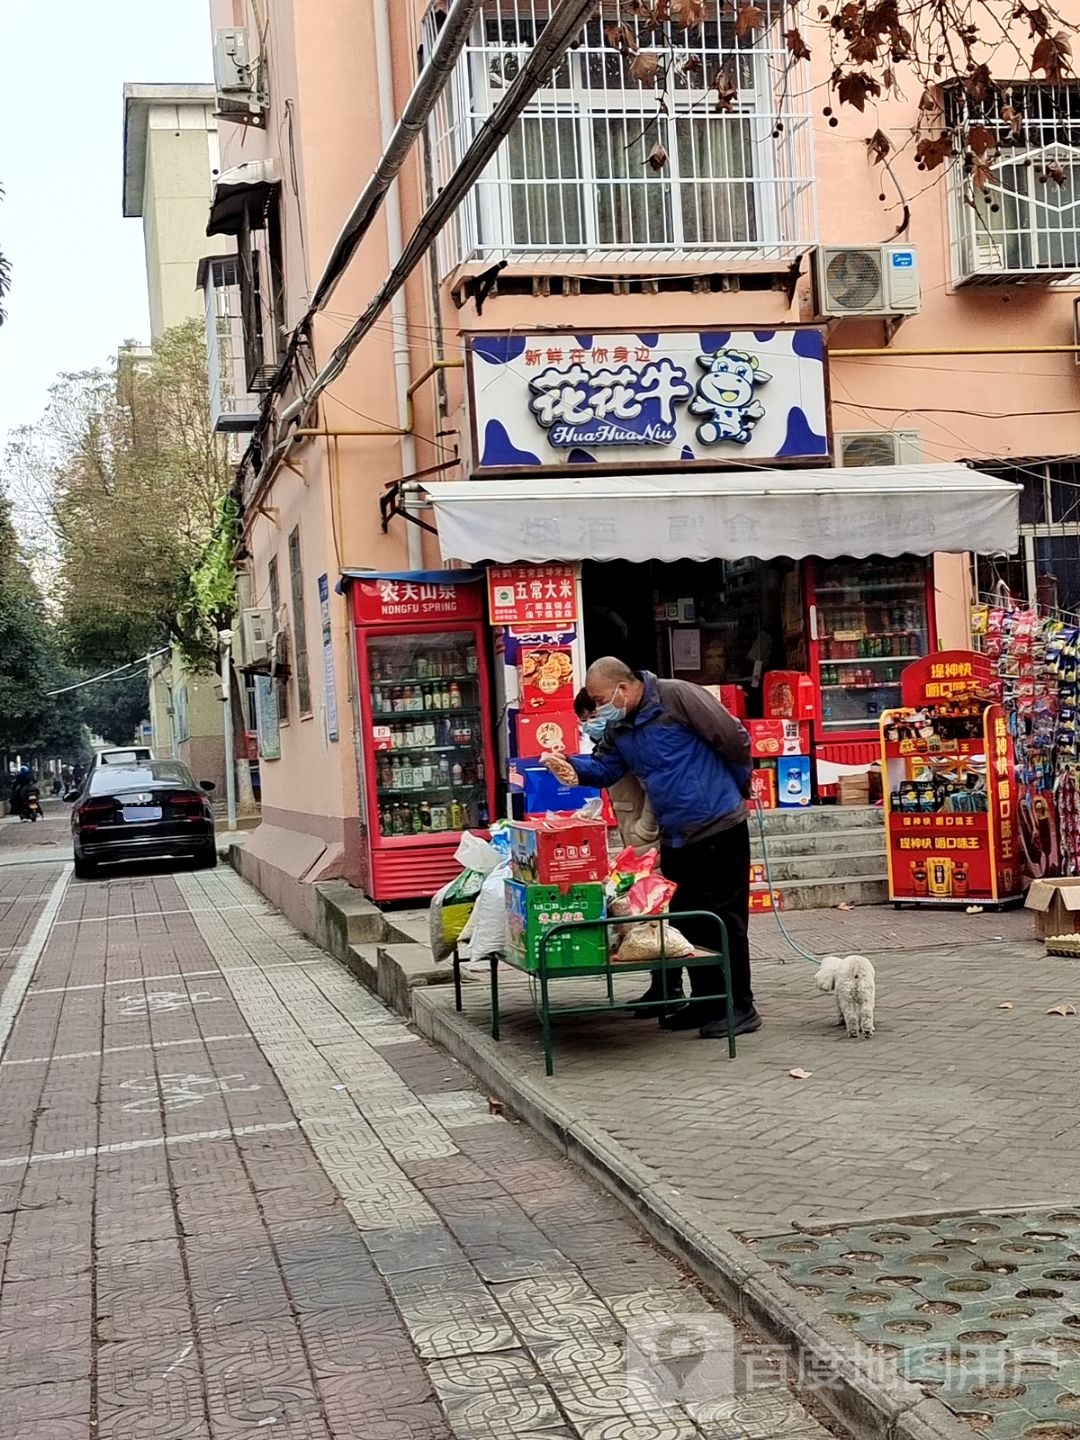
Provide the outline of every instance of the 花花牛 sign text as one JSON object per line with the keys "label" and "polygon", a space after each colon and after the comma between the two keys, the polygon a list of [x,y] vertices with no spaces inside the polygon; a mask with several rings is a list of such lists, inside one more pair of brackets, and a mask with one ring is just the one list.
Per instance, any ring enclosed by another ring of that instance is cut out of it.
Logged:
{"label": "\u82b1\u82b1\u725b sign text", "polygon": [[825,392],[823,332],[810,328],[736,332],[677,331],[637,334],[523,336],[516,334],[474,336],[469,346],[468,364],[475,445],[474,470],[562,467],[616,461],[649,465],[711,463],[725,459],[828,460],[829,453]]}

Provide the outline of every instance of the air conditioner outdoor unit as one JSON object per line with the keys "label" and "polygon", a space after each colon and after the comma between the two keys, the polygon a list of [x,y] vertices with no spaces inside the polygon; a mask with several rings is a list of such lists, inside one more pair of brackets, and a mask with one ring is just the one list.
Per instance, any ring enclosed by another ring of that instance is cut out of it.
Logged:
{"label": "air conditioner outdoor unit", "polygon": [[268,660],[274,631],[272,610],[268,608],[246,608],[242,615],[242,629],[245,664],[253,664]]}
{"label": "air conditioner outdoor unit", "polygon": [[879,245],[875,246],[820,246],[817,251],[818,309],[824,316],[839,318],[865,316],[904,316],[918,313],[922,307],[917,252],[914,247],[901,245]]}
{"label": "air conditioner outdoor unit", "polygon": [[219,94],[228,95],[253,91],[255,87],[254,68],[250,61],[247,30],[242,28],[218,29],[215,34],[214,55],[214,67],[215,87]]}
{"label": "air conditioner outdoor unit", "polygon": [[845,431],[834,435],[834,451],[836,464],[841,467],[917,464],[922,462],[922,438],[919,431]]}

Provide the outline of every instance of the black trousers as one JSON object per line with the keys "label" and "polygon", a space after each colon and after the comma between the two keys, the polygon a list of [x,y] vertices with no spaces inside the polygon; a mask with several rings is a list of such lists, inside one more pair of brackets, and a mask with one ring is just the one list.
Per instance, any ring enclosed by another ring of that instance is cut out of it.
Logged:
{"label": "black trousers", "polygon": [[[677,848],[662,846],[660,856],[662,874],[678,886],[669,906],[671,913],[701,909],[719,915],[727,927],[732,978],[733,1005],[737,1013],[753,1006],[748,936],[750,853],[748,822],[743,821],[735,827],[693,844]],[[691,990],[695,995],[720,994],[725,989],[721,966],[695,966],[690,968]],[[715,949],[720,942],[717,927],[707,920],[689,919],[678,927],[694,945]]]}

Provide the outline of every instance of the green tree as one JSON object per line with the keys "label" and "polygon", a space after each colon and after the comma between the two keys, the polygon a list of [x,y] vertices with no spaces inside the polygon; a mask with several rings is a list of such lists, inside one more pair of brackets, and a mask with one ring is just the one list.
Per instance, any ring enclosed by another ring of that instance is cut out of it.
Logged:
{"label": "green tree", "polygon": [[76,693],[82,697],[80,703],[84,723],[95,734],[115,745],[126,745],[135,738],[139,727],[149,714],[149,698],[146,671],[141,671],[134,676],[109,678],[88,686]]}

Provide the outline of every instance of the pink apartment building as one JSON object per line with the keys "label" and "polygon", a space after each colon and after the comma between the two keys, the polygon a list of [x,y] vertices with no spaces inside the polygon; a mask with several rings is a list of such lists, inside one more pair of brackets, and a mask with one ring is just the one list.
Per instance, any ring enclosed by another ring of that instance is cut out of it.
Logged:
{"label": "pink apartment building", "polygon": [[[764,672],[810,674],[817,786],[871,762],[879,711],[896,702],[902,664],[933,649],[967,646],[972,601],[1001,581],[1080,604],[1080,473],[1076,469],[1076,362],[1072,353],[1024,349],[1072,345],[1080,244],[1071,158],[1080,87],[1018,82],[1026,120],[1022,144],[1003,148],[986,196],[965,204],[962,173],[919,173],[905,150],[918,96],[865,115],[827,115],[827,40],[810,32],[813,57],[788,84],[779,25],[739,43],[718,2],[669,58],[665,115],[657,119],[657,89],[634,82],[596,17],[525,111],[426,258],[313,405],[296,404],[382,284],[424,211],[512,84],[550,13],[550,0],[480,0],[448,82],[385,204],[325,301],[308,313],[333,248],[427,59],[463,7],[425,0],[213,1],[221,159],[209,230],[236,237],[237,259],[204,264],[215,363],[233,397],[222,423],[243,431],[269,406],[242,468],[245,661],[257,672],[263,816],[244,863],[265,890],[310,929],[312,881],[344,876],[380,901],[425,896],[450,875],[459,830],[529,801],[537,721],[558,723],[588,658],[614,650],[659,672],[744,689],[753,714]],[[864,138],[880,125],[898,152],[891,176],[869,162]],[[1062,188],[1037,178],[1051,155],[1067,168]],[[720,71],[730,93],[719,110],[705,92]]]}

